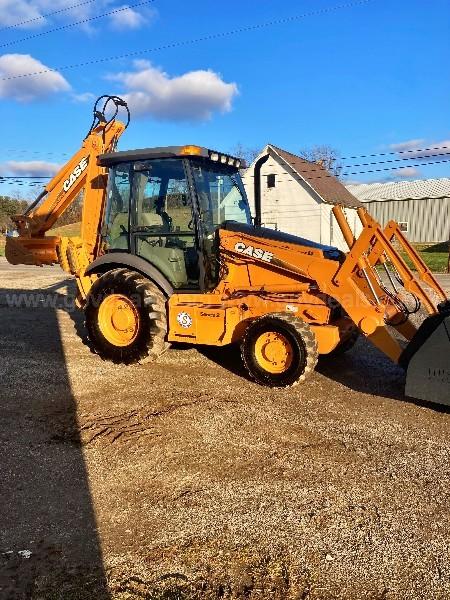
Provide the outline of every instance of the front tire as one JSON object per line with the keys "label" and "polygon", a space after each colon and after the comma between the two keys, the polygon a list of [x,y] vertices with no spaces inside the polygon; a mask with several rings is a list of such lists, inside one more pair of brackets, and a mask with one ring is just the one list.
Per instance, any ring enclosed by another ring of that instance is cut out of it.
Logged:
{"label": "front tire", "polygon": [[167,349],[169,345],[165,340],[167,334],[166,299],[157,286],[139,273],[125,268],[120,268],[105,273],[92,285],[85,308],[85,322],[91,349],[102,358],[113,362],[127,364],[147,362],[155,359]]}
{"label": "front tire", "polygon": [[241,346],[241,353],[244,364],[251,378],[260,384],[272,387],[282,388],[295,385],[304,380],[314,370],[318,357],[317,343],[313,332],[307,323],[291,315],[283,313],[273,313],[257,319],[250,324],[245,333]]}

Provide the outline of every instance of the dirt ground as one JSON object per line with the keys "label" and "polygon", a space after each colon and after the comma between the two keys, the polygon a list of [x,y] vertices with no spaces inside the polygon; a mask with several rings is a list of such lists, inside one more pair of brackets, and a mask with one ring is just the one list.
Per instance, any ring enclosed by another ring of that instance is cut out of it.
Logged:
{"label": "dirt ground", "polygon": [[404,373],[363,340],[345,357],[321,362],[316,373],[303,385],[287,390],[270,390],[249,382],[243,375],[236,350],[172,349],[155,364],[133,367],[113,366],[90,353],[76,332],[83,332],[79,314],[72,310],[73,287],[58,268],[10,267],[0,258],[0,478],[0,598],[71,599],[280,598],[299,599],[446,599],[450,597],[450,413],[445,409],[403,398]]}

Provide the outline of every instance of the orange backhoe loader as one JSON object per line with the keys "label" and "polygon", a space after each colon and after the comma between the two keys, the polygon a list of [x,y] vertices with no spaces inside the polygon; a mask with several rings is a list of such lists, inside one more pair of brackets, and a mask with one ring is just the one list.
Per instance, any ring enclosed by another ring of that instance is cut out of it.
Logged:
{"label": "orange backhoe loader", "polygon": [[[84,310],[88,335],[93,350],[104,359],[126,364],[154,359],[173,342],[221,346],[239,342],[245,367],[255,382],[274,387],[291,386],[301,381],[314,369],[319,355],[348,351],[361,333],[395,362],[407,369],[407,395],[450,405],[450,304],[442,288],[393,221],[384,229],[363,209],[358,209],[363,233],[355,240],[340,205],[332,209],[350,250],[346,253],[305,239],[261,227],[260,169],[267,157],[260,158],[255,167],[255,221],[251,218],[249,206],[239,173],[240,160],[227,154],[193,145],[116,152],[117,141],[127,125],[116,119],[119,108],[129,112],[125,102],[117,97],[105,96],[98,100],[94,109],[94,122],[78,153],[64,166],[25,214],[14,218],[20,236],[7,238],[6,255],[11,264],[59,265],[77,278],[79,306]],[[81,237],[64,238],[45,235],[84,187]],[[407,293],[430,314],[418,329],[412,322],[404,299]],[[416,267],[413,274],[396,248],[401,247]],[[430,287],[441,303],[436,304],[429,292]],[[104,114],[113,106],[115,110],[108,120]]]}

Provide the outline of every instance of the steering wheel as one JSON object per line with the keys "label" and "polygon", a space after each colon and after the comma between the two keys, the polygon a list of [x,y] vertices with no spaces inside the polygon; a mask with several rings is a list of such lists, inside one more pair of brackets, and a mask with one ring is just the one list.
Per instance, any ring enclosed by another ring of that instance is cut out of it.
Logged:
{"label": "steering wheel", "polygon": [[161,237],[155,238],[149,238],[147,237],[142,239],[150,245],[150,246],[155,247],[160,246],[158,247],[163,247],[163,241]]}

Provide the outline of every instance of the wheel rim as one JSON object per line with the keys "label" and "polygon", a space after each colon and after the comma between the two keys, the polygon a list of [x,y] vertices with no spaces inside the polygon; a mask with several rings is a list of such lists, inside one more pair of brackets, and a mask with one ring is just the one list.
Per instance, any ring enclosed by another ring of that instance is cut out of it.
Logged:
{"label": "wheel rim", "polygon": [[129,346],[136,338],[139,330],[140,320],[138,311],[132,301],[126,296],[119,294],[113,294],[106,297],[102,302],[99,308],[98,317],[98,322],[100,330],[107,341],[116,346]]}
{"label": "wheel rim", "polygon": [[255,345],[255,357],[258,365],[266,371],[273,374],[283,373],[288,370],[292,364],[294,352],[291,342],[281,333],[274,331],[263,332],[256,340]]}

